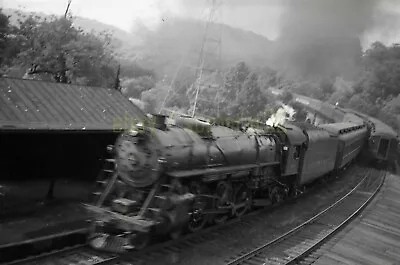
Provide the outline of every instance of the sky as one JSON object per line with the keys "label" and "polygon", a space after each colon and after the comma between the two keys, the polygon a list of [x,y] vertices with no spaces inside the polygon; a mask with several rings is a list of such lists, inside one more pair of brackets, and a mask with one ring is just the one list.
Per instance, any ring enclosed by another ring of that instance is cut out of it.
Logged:
{"label": "sky", "polygon": [[[131,30],[135,20],[139,19],[151,27],[157,26],[163,19],[167,19],[169,15],[178,15],[202,19],[205,18],[204,5],[208,0],[118,0],[107,1],[103,0],[72,0],[71,9],[73,15],[85,17],[98,20],[104,23],[113,25],[127,31]],[[236,0],[224,0],[224,6],[220,9],[216,19],[225,23],[231,26],[253,31],[272,39],[276,38],[278,32],[279,18],[282,7],[276,4],[277,0],[266,0],[272,3],[268,6],[260,4],[260,0],[246,0],[245,2]],[[27,11],[37,11],[50,14],[63,14],[67,5],[68,0],[0,0],[0,3],[6,8],[24,9]],[[248,17],[248,13],[253,15]]]}
{"label": "sky", "polygon": [[[73,15],[78,16],[95,19],[104,23],[116,26],[127,31],[131,30],[136,20],[139,20],[150,27],[155,27],[170,16],[178,15],[188,17],[205,19],[204,4],[212,0],[107,0],[72,0],[71,9]],[[277,38],[280,34],[280,28],[281,17],[287,7],[284,4],[291,0],[217,0],[222,2],[223,8],[220,8],[217,16],[218,20],[234,27],[252,31],[273,40]],[[63,14],[67,5],[68,0],[0,0],[0,5],[6,8],[24,9],[27,11],[37,11],[50,14]],[[376,29],[372,30],[365,38],[369,43],[375,40],[380,40],[387,44],[394,42],[400,42],[400,30],[397,30],[399,25],[394,26],[392,21],[381,22],[388,15],[381,15],[380,24],[385,23],[386,30]],[[400,16],[400,1],[396,0],[375,0],[382,3],[383,9],[390,10],[392,16]],[[387,27],[392,27],[396,29],[388,31]],[[305,0],[295,0],[300,2]]]}

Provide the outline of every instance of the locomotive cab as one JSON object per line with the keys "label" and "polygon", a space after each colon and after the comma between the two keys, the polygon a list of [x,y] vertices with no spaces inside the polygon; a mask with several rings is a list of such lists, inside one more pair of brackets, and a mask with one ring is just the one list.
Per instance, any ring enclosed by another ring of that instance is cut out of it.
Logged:
{"label": "locomotive cab", "polygon": [[299,127],[292,125],[286,124],[285,126],[281,126],[282,131],[286,134],[286,139],[285,144],[282,151],[283,155],[282,160],[282,174],[287,176],[294,175],[298,174],[300,170],[301,160],[305,150],[305,145],[307,138]]}

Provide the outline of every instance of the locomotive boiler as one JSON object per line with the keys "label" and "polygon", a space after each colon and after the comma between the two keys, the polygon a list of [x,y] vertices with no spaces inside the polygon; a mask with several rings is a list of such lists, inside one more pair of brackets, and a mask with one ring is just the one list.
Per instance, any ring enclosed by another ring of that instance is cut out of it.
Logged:
{"label": "locomotive boiler", "polygon": [[284,126],[254,128],[223,126],[209,123],[194,118],[182,117],[175,119],[174,124],[167,125],[164,116],[155,116],[155,126],[146,126],[138,124],[130,130],[120,135],[111,151],[113,155],[112,163],[115,167],[107,170],[109,176],[100,180],[103,185],[95,204],[86,206],[93,217],[90,241],[93,247],[100,249],[111,249],[115,251],[124,251],[134,248],[138,249],[144,247],[154,235],[168,235],[174,238],[185,232],[195,232],[210,224],[219,224],[234,216],[241,216],[255,206],[279,203],[289,196],[295,196],[302,187],[331,172],[342,168],[353,160],[358,153],[350,152],[354,155],[344,161],[340,146],[351,146],[357,149],[362,143],[353,139],[363,136],[365,126],[357,126],[353,124],[344,124],[340,130],[340,135],[308,124],[288,124]]}

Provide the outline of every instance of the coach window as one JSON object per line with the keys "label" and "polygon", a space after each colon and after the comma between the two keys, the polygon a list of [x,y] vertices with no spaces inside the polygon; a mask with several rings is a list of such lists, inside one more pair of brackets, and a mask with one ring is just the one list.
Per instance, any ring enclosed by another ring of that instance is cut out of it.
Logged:
{"label": "coach window", "polygon": [[299,159],[300,155],[300,146],[294,146],[293,160],[294,159]]}

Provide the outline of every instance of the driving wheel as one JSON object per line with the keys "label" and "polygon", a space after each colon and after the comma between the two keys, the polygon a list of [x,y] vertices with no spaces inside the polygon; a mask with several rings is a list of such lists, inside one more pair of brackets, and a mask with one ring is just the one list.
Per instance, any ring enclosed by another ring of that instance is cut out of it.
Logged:
{"label": "driving wheel", "polygon": [[235,195],[235,205],[244,205],[235,209],[235,211],[234,215],[237,217],[239,217],[246,213],[248,211],[249,211],[252,205],[252,197],[251,190],[249,189],[244,185],[242,185],[237,191]]}
{"label": "driving wheel", "polygon": [[[190,218],[188,223],[187,228],[190,232],[196,232],[202,229],[208,222],[210,218],[209,215],[204,214],[205,210],[209,209],[211,204],[209,199],[203,196],[197,196],[194,200],[192,205],[192,209],[190,214]],[[208,194],[208,190],[205,185],[197,182],[191,182],[189,188],[190,192],[196,195],[202,195]]]}
{"label": "driving wheel", "polygon": [[[232,194],[233,192],[231,184],[225,181],[220,181],[217,185],[216,191],[216,195],[218,198],[215,203],[216,209],[229,209],[229,208],[232,204],[231,205],[232,199]],[[225,222],[229,218],[231,211],[232,210],[227,210],[227,212],[215,214],[213,218],[214,223],[217,224],[221,224]]]}

